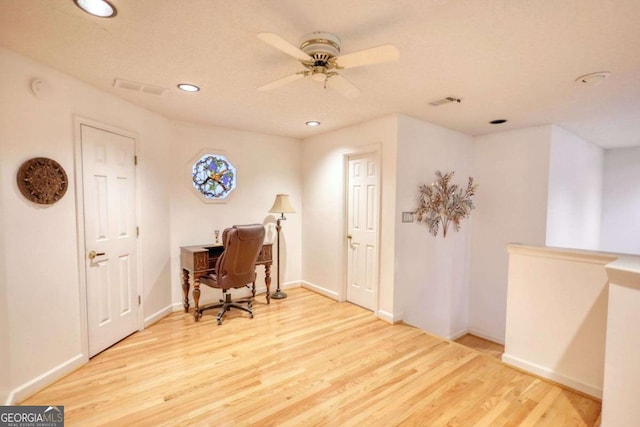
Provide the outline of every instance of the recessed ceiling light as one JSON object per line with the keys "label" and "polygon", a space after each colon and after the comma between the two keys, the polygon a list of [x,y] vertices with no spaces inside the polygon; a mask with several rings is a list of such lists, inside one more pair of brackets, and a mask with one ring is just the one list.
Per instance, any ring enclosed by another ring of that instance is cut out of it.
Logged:
{"label": "recessed ceiling light", "polygon": [[306,125],[311,127],[315,127],[320,125],[321,123],[318,121],[309,121],[305,122]]}
{"label": "recessed ceiling light", "polygon": [[196,92],[200,91],[200,88],[199,87],[192,84],[184,83],[180,83],[182,84],[178,84],[177,87],[182,90],[188,92]]}
{"label": "recessed ceiling light", "polygon": [[108,18],[116,16],[117,12],[114,6],[105,0],[74,0],[75,4],[86,12],[92,15],[99,17]]}
{"label": "recessed ceiling light", "polygon": [[489,122],[489,123],[494,125],[506,123],[508,121],[505,119],[496,119]]}
{"label": "recessed ceiling light", "polygon": [[603,71],[599,72],[592,73],[578,77],[574,82],[589,85],[596,85],[600,83],[610,76],[611,72]]}

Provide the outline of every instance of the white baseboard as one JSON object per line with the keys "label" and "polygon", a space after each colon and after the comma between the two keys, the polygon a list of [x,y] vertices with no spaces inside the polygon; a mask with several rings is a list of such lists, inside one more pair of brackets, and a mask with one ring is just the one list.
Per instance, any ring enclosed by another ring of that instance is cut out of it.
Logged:
{"label": "white baseboard", "polygon": [[394,324],[402,321],[402,314],[395,314],[387,312],[383,310],[378,310],[376,314],[377,318],[378,318],[391,324]]}
{"label": "white baseboard", "polygon": [[489,341],[503,345],[504,345],[504,339],[499,338],[486,334],[481,331],[472,328],[468,328],[470,329],[467,329],[467,333]]}
{"label": "white baseboard", "polygon": [[603,391],[602,389],[586,384],[574,379],[565,376],[550,369],[518,358],[505,353],[502,356],[502,361],[507,364],[550,380],[566,386],[572,389],[585,393],[598,399],[602,399]]}
{"label": "white baseboard", "polygon": [[77,355],[44,373],[16,388],[10,392],[4,405],[14,405],[30,396],[64,376],[82,366],[88,362],[88,357],[83,354],[77,354]]}
{"label": "white baseboard", "polygon": [[[303,288],[308,289],[331,299],[336,301],[340,301],[340,294],[337,292],[307,281],[301,279],[300,283]],[[391,313],[381,310],[377,310],[376,317],[389,323],[393,324],[402,321],[402,315],[395,315]]]}
{"label": "white baseboard", "polygon": [[[297,280],[299,281],[293,281],[282,283],[281,286],[282,289],[288,289],[301,287],[301,281]],[[272,282],[271,286],[271,290],[272,292],[275,290],[274,285]],[[263,291],[266,292],[266,287],[262,287]]]}
{"label": "white baseboard", "polygon": [[[184,309],[183,302],[181,301],[179,302],[178,302],[171,304],[171,311],[173,312],[184,311]],[[191,304],[190,309],[192,306]]]}
{"label": "white baseboard", "polygon": [[468,329],[464,329],[462,330],[457,332],[449,336],[447,339],[451,341],[454,341],[470,333]]}
{"label": "white baseboard", "polygon": [[160,320],[171,313],[174,309],[174,304],[166,307],[156,312],[144,319],[143,323],[145,328]]}
{"label": "white baseboard", "polygon": [[338,293],[332,290],[327,289],[315,284],[302,280],[299,284],[304,288],[320,294],[334,300],[338,301],[339,297]]}

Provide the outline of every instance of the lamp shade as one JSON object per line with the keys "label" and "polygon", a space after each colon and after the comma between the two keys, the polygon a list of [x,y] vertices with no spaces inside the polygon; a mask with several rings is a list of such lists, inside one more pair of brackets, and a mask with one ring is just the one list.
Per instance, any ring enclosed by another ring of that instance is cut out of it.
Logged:
{"label": "lamp shade", "polygon": [[272,213],[296,213],[292,206],[290,202],[288,194],[277,194],[273,205],[269,212]]}

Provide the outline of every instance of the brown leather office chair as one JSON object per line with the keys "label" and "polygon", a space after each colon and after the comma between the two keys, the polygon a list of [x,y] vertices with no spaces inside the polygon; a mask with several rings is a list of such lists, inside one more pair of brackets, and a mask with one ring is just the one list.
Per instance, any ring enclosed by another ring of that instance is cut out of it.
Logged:
{"label": "brown leather office chair", "polygon": [[264,225],[259,224],[251,225],[235,225],[224,230],[222,238],[224,249],[223,253],[216,262],[215,273],[199,277],[199,282],[210,287],[222,289],[224,299],[221,299],[219,303],[211,304],[199,308],[198,316],[202,316],[202,311],[220,307],[216,323],[221,324],[224,313],[232,308],[236,308],[248,312],[253,319],[252,305],[253,301],[252,297],[232,301],[228,290],[232,288],[241,288],[253,283],[255,287],[256,271],[255,264],[263,244],[265,233]]}

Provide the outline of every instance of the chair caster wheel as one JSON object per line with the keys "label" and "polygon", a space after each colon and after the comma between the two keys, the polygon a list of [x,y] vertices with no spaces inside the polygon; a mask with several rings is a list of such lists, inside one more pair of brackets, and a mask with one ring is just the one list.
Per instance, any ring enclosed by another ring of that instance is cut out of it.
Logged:
{"label": "chair caster wheel", "polygon": [[253,314],[250,314],[249,316],[252,320],[254,318]]}
{"label": "chair caster wheel", "polygon": [[222,320],[221,319],[217,319],[217,325],[221,325],[222,324]]}

